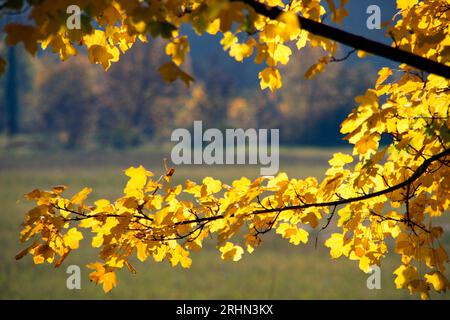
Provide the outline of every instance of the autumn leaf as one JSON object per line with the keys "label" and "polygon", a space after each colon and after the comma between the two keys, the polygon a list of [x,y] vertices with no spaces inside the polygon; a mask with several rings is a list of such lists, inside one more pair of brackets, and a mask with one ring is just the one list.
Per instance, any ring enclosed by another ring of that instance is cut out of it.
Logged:
{"label": "autumn leaf", "polygon": [[367,56],[367,52],[366,52],[362,50],[358,50],[357,53],[357,57],[361,59]]}
{"label": "autumn leaf", "polygon": [[375,153],[378,147],[379,136],[375,134],[373,134],[368,136],[364,136],[355,144],[355,148],[356,148],[359,154],[364,155],[370,152],[371,153]]}
{"label": "autumn leaf", "polygon": [[323,72],[324,71],[327,64],[328,64],[329,59],[328,57],[324,57],[320,59],[319,62],[313,65],[306,71],[305,76],[306,79],[310,79],[319,73]]}
{"label": "autumn leaf", "polygon": [[390,68],[384,67],[378,72],[378,76],[379,76],[376,82],[376,86],[378,87],[379,86],[387,79],[392,75],[392,71]]}
{"label": "autumn leaf", "polygon": [[70,202],[77,205],[82,205],[84,201],[87,197],[92,191],[92,189],[90,188],[84,187],[80,192],[76,194],[71,198]]}
{"label": "autumn leaf", "polygon": [[268,67],[259,73],[260,83],[261,89],[270,88],[271,91],[281,88],[282,83],[281,82],[281,76],[278,70],[274,68]]}
{"label": "autumn leaf", "polygon": [[300,229],[295,226],[290,225],[287,223],[281,223],[277,228],[276,233],[280,234],[285,238],[289,239],[291,243],[295,245],[299,245],[301,243],[307,243],[308,239],[308,232],[302,229]]}
{"label": "autumn leaf", "polygon": [[334,154],[332,159],[328,161],[331,166],[336,167],[342,167],[346,164],[353,162],[353,157],[349,155],[344,154],[340,152]]}
{"label": "autumn leaf", "polygon": [[397,0],[397,8],[401,10],[409,9],[410,8],[418,3],[418,0]]}
{"label": "autumn leaf", "polygon": [[182,80],[186,85],[187,86],[189,86],[191,82],[195,81],[192,77],[180,69],[177,65],[172,62],[167,62],[159,68],[159,71],[163,78],[166,82],[171,83],[178,79]]}
{"label": "autumn leaf", "polygon": [[205,185],[206,186],[207,194],[213,194],[219,192],[222,188],[222,183],[220,180],[214,179],[211,177],[205,177],[203,180],[203,185]]}
{"label": "autumn leaf", "polygon": [[88,275],[90,279],[98,284],[102,284],[104,292],[107,293],[117,286],[117,280],[116,275],[113,269],[102,264],[98,262],[90,264],[88,264],[87,267],[94,270],[94,271]]}
{"label": "autumn leaf", "polygon": [[185,250],[180,246],[176,246],[175,250],[172,251],[170,261],[173,267],[174,267],[178,264],[179,264],[184,268],[188,268],[192,265],[192,261],[189,257],[189,252]]}
{"label": "autumn leaf", "polygon": [[330,253],[331,257],[335,259],[340,257],[342,255],[348,255],[349,249],[346,245],[345,237],[341,234],[335,233],[333,233],[329,239],[325,241],[325,246],[329,248],[330,248]]}
{"label": "autumn leaf", "polygon": [[447,278],[438,271],[434,271],[436,272],[431,272],[425,275],[425,278],[428,283],[432,285],[435,291],[440,292],[444,292],[449,288],[450,288]]}
{"label": "autumn leaf", "polygon": [[[243,248],[233,243],[236,238],[244,239],[246,250],[251,253],[264,240],[264,234],[274,231],[293,244],[307,243],[311,228],[330,228],[331,234],[325,242],[332,258],[346,257],[355,262],[362,271],[367,272],[387,255],[397,254],[400,266],[395,270],[395,285],[425,299],[430,297],[430,291],[445,293],[449,286],[446,271],[449,261],[447,251],[440,243],[447,233],[439,224],[449,208],[448,163],[450,144],[449,94],[450,80],[442,76],[449,61],[448,20],[440,1],[396,0],[398,12],[382,26],[388,27],[388,42],[393,42],[388,56],[410,52],[424,59],[424,65],[403,61],[394,69],[381,66],[376,82],[355,100],[355,107],[341,124],[341,132],[353,147],[352,155],[339,152],[333,155],[323,178],[313,177],[291,178],[284,173],[252,179],[245,177],[226,183],[209,175],[197,182],[186,179],[184,184],[173,178],[174,170],[164,165],[164,170],[157,180],[142,166],[129,168],[124,172],[128,178],[123,195],[116,199],[94,199],[90,205],[87,198],[92,190],[85,187],[71,198],[64,197],[66,187],[58,186],[46,190],[35,189],[24,196],[35,205],[25,213],[19,237],[25,248],[16,255],[17,260],[30,253],[35,264],[49,263],[57,267],[81,244],[81,228],[92,234],[91,246],[97,249],[102,263],[89,264],[91,280],[103,285],[104,292],[108,292],[117,285],[116,270],[126,267],[133,275],[136,271],[129,261],[136,255],[140,262],[152,257],[154,261],[187,268],[192,265],[190,252],[203,248],[204,239],[216,238],[221,259],[237,261],[242,258]],[[337,24],[347,16],[346,1],[299,1],[265,0],[256,12],[249,8],[257,4],[232,1],[182,1],[87,1],[81,30],[68,30],[58,12],[66,12],[64,1],[32,1],[26,23],[5,23],[6,45],[23,44],[28,52],[35,54],[40,46],[45,51],[51,50],[63,61],[77,54],[86,55],[93,64],[101,64],[105,71],[138,41],[145,43],[163,37],[165,53],[172,59],[159,68],[163,81],[171,83],[179,79],[189,86],[195,79],[180,68],[190,52],[190,38],[180,35],[189,24],[199,36],[207,33],[219,39],[223,49],[239,63],[251,57],[264,68],[258,75],[261,89],[279,90],[283,85],[280,70],[285,70],[295,51],[311,47],[325,52],[318,62],[307,69],[305,75],[308,79],[324,71],[338,51],[336,37],[315,34],[309,25],[300,26],[298,16],[321,24],[327,15]],[[274,108],[288,118],[296,112],[286,107],[291,99],[282,94],[267,97]],[[201,84],[190,91],[189,109],[204,105],[209,100]],[[5,7],[13,14],[22,8],[21,1],[7,1]],[[366,48],[356,52],[360,58],[378,51]],[[427,61],[442,65],[431,75]],[[263,9],[265,5],[272,7],[268,12],[280,12],[275,19]],[[6,61],[0,57],[0,73],[5,70]],[[336,99],[346,96],[346,90],[338,90]],[[186,114],[173,114],[175,123]],[[395,250],[387,250],[394,238]],[[313,90],[323,95],[324,86]],[[124,93],[129,84],[122,83]],[[245,114],[255,114],[250,108]],[[251,106],[244,104],[240,111]]]}
{"label": "autumn leaf", "polygon": [[417,281],[419,279],[419,275],[416,268],[412,266],[402,265],[394,271],[394,274],[397,275],[397,276],[394,282],[395,282],[397,288],[406,288],[410,286],[410,285],[413,281]]}
{"label": "autumn leaf", "polygon": [[113,54],[107,47],[99,45],[93,45],[89,47],[88,52],[88,57],[90,61],[97,64],[101,64],[105,70],[108,70],[110,66],[112,61],[116,60],[118,55],[118,51]]}
{"label": "autumn leaf", "polygon": [[189,41],[188,43],[187,37],[179,37],[170,42],[166,45],[166,54],[172,57],[172,61],[178,66],[182,64],[185,59],[186,55],[190,50]]}
{"label": "autumn leaf", "polygon": [[152,176],[154,174],[146,170],[142,165],[138,167],[131,167],[126,170],[125,173],[130,179],[128,181],[126,186],[124,190],[125,195],[129,197],[135,197],[139,199],[143,197],[143,189],[147,182],[147,177]]}
{"label": "autumn leaf", "polygon": [[230,242],[226,242],[223,246],[220,247],[221,257],[223,260],[227,260],[238,261],[242,258],[243,251],[242,247],[235,245],[234,244]]}
{"label": "autumn leaf", "polygon": [[15,45],[20,42],[23,42],[25,47],[27,51],[33,55],[38,51],[37,41],[41,39],[39,32],[34,26],[17,24],[9,24],[4,27],[4,31],[5,31],[7,35],[6,40],[6,44],[11,45]]}
{"label": "autumn leaf", "polygon": [[64,243],[71,249],[77,249],[79,246],[79,242],[82,238],[83,240],[83,235],[75,228],[71,228],[65,236],[64,234]]}

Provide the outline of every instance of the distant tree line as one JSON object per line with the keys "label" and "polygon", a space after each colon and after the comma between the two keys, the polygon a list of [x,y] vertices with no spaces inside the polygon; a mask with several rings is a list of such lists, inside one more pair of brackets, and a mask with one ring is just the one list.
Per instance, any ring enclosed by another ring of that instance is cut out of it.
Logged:
{"label": "distant tree line", "polygon": [[239,67],[229,68],[217,62],[213,54],[202,61],[202,70],[194,70],[189,59],[186,67],[196,78],[196,82],[188,88],[182,82],[166,86],[161,80],[157,69],[167,58],[164,53],[162,41],[155,41],[150,45],[135,45],[122,59],[121,64],[114,64],[108,72],[100,72],[82,53],[66,62],[60,62],[53,56],[44,55],[32,60],[17,48],[9,57],[15,60],[9,66],[16,69],[0,78],[0,133],[30,137],[30,144],[42,147],[62,147],[67,149],[108,147],[120,149],[148,142],[168,142],[173,129],[181,127],[190,128],[195,120],[202,120],[205,126],[217,128],[280,128],[280,143],[296,145],[333,145],[341,143],[341,136],[337,135],[339,124],[354,106],[353,97],[361,93],[373,80],[370,64],[358,63],[350,67],[345,63],[336,63],[330,66],[328,72],[306,81],[302,78],[307,68],[320,54],[310,49],[300,57],[294,55],[292,63],[282,71],[284,82],[282,91],[274,93],[262,92],[251,86],[237,86],[235,79],[240,76]]}

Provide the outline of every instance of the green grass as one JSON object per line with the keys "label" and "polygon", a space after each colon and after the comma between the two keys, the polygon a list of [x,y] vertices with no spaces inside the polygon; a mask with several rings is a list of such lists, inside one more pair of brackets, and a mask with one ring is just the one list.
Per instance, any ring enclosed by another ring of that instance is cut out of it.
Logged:
{"label": "green grass", "polygon": [[[14,152],[3,151],[0,155],[0,201],[2,208],[0,215],[0,298],[5,299],[95,299],[115,298],[138,299],[391,299],[418,298],[405,291],[395,289],[392,272],[399,263],[399,257],[395,254],[387,256],[382,265],[382,290],[369,290],[366,286],[367,275],[359,270],[356,262],[343,259],[331,260],[328,251],[320,245],[315,249],[313,240],[309,245],[294,246],[272,234],[264,235],[262,246],[238,262],[222,262],[212,240],[206,248],[193,254],[193,265],[191,269],[172,268],[168,263],[139,262],[133,263],[139,273],[134,276],[124,270],[119,273],[119,286],[106,296],[98,285],[88,282],[88,270],[83,265],[96,260],[95,251],[89,248],[89,234],[81,243],[81,248],[72,254],[59,269],[46,265],[35,266],[30,256],[15,262],[14,256],[23,246],[17,241],[23,215],[32,205],[21,199],[23,194],[34,188],[48,188],[54,185],[65,184],[69,186],[69,193],[74,193],[84,186],[91,186],[94,190],[92,198],[113,198],[119,196],[126,180],[122,170],[131,165],[142,164],[156,173],[161,172],[163,157],[171,158],[166,148],[141,148],[136,150],[121,152],[83,152],[71,153],[43,151],[39,153],[26,151]],[[324,173],[329,157],[336,149],[281,149],[280,169],[295,177],[320,176]],[[177,168],[174,182],[181,182],[187,178],[198,182],[207,175],[219,178],[226,182],[242,176],[255,177],[260,173],[258,166],[185,166]],[[66,286],[66,267],[72,264],[80,265],[82,272],[82,290],[68,290]],[[327,234],[323,232],[318,239],[322,244]],[[449,299],[449,294],[434,297]]]}

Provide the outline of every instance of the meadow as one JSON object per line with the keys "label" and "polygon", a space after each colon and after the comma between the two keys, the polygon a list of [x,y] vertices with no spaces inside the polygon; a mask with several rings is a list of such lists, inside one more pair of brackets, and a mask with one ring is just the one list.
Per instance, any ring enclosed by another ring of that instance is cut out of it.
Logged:
{"label": "meadow", "polygon": [[[74,193],[86,185],[94,189],[91,199],[102,198],[112,199],[121,195],[126,179],[122,171],[132,165],[142,165],[156,173],[162,172],[162,158],[171,158],[167,148],[145,147],[128,151],[107,151],[71,152],[57,151],[1,150],[0,158],[0,299],[7,299],[418,299],[406,291],[395,289],[393,270],[400,264],[400,258],[393,253],[384,259],[381,267],[382,285],[380,290],[369,290],[366,285],[367,275],[359,270],[356,262],[343,259],[331,260],[329,253],[322,245],[331,229],[319,234],[317,249],[311,240],[307,245],[293,246],[272,232],[264,236],[262,246],[250,254],[245,254],[239,262],[223,262],[213,240],[202,250],[193,254],[193,264],[190,269],[172,268],[167,262],[157,263],[152,260],[133,263],[138,272],[135,276],[123,269],[118,275],[118,287],[108,294],[104,294],[100,287],[89,281],[87,263],[96,261],[96,252],[89,248],[90,235],[86,233],[80,249],[73,253],[59,269],[48,265],[35,266],[29,256],[17,262],[13,257],[23,246],[17,241],[23,214],[32,207],[21,196],[34,188],[49,188],[63,183],[69,187],[68,193]],[[327,166],[327,161],[335,150],[331,148],[281,148],[280,170],[294,177],[322,176]],[[188,178],[197,182],[207,175],[229,182],[242,176],[255,177],[259,174],[259,166],[183,166],[175,168],[175,182],[180,183]],[[68,265],[80,265],[82,274],[81,290],[70,290],[66,288],[67,270]],[[432,298],[449,299],[449,293]],[[445,249],[450,250],[450,241],[447,235]]]}

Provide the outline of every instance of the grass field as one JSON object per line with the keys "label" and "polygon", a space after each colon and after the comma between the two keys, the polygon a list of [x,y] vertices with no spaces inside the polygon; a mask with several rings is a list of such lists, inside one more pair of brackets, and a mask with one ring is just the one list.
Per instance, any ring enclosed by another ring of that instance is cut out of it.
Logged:
{"label": "grass field", "polygon": [[[35,266],[30,256],[15,262],[14,255],[22,248],[17,238],[23,216],[31,204],[21,199],[23,194],[34,188],[49,188],[54,185],[66,184],[72,194],[85,185],[94,188],[92,198],[113,198],[119,196],[126,180],[122,170],[131,165],[142,164],[154,172],[160,172],[163,157],[170,158],[168,153],[156,148],[142,148],[137,150],[122,152],[113,151],[107,152],[66,153],[60,152],[0,151],[0,201],[1,205],[0,220],[0,299],[107,299],[111,298],[140,299],[392,299],[417,298],[402,290],[395,290],[392,272],[399,263],[399,257],[394,254],[384,260],[382,266],[382,290],[369,290],[366,286],[367,275],[360,271],[355,262],[343,259],[331,260],[328,251],[320,245],[315,249],[313,241],[307,245],[294,246],[272,234],[267,234],[263,240],[263,245],[252,254],[247,254],[238,262],[222,262],[213,242],[203,250],[193,254],[193,265],[191,269],[172,268],[167,262],[157,263],[150,261],[133,264],[139,272],[135,277],[124,270],[118,274],[118,287],[106,296],[98,286],[88,281],[88,270],[83,265],[96,260],[95,252],[89,249],[89,236],[85,235],[80,249],[68,258],[60,268],[56,269],[48,265]],[[280,171],[285,171],[291,176],[304,177],[310,175],[321,176],[325,170],[329,157],[336,149],[282,149]],[[237,166],[207,167],[203,166],[178,167],[174,178],[178,183],[187,178],[197,181],[208,175],[227,181],[244,176],[257,177],[260,167]],[[66,267],[73,264],[80,265],[82,272],[82,290],[67,290],[66,285]],[[322,233],[319,238],[319,244],[323,243],[326,233]],[[450,294],[433,297],[449,300]],[[446,247],[449,251],[450,241],[446,241]]]}

